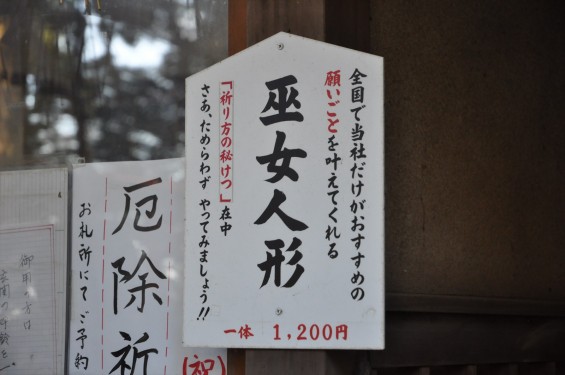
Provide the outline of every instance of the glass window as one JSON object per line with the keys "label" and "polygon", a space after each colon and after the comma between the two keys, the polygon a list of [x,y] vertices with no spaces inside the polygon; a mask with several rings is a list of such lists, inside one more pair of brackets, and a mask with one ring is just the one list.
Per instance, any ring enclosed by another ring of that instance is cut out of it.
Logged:
{"label": "glass window", "polygon": [[87,162],[156,159],[182,156],[184,151],[184,81],[186,77],[227,57],[227,0],[79,0],[7,0],[0,3],[0,165],[53,162],[61,163],[77,156],[85,157]]}

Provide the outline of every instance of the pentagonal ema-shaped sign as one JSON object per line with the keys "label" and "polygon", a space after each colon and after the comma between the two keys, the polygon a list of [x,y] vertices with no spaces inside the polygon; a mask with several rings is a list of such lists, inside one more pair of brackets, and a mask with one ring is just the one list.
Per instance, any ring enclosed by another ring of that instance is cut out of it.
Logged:
{"label": "pentagonal ema-shaped sign", "polygon": [[384,297],[383,68],[383,58],[283,33],[274,36],[187,79],[186,84],[186,273],[184,297],[184,345],[204,347],[270,348],[382,349],[384,345]]}

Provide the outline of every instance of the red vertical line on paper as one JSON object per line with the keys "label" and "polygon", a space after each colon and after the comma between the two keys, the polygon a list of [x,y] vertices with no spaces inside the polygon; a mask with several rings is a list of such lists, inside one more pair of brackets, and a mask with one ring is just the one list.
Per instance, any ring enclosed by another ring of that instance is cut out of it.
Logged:
{"label": "red vertical line on paper", "polygon": [[[168,284],[168,293],[167,298],[169,301],[169,297],[170,295],[169,296],[170,284],[170,279],[169,277]],[[169,275],[171,274],[170,269],[170,261],[169,264]],[[169,307],[169,303],[167,303],[167,307]]]}
{"label": "red vertical line on paper", "polygon": [[[165,358],[169,357],[168,356],[168,346],[166,347]],[[166,375],[167,371],[167,366],[165,363],[164,374],[165,375]]]}
{"label": "red vertical line on paper", "polygon": [[169,312],[167,312],[167,322],[166,327],[167,325],[166,334],[166,340],[168,340],[169,334]]}

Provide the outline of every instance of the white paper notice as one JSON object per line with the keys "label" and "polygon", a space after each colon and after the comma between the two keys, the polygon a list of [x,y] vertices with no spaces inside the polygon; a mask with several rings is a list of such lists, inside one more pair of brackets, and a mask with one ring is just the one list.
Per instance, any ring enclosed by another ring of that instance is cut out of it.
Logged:
{"label": "white paper notice", "polygon": [[0,267],[0,373],[26,375],[32,373],[55,373],[56,354],[54,349],[56,344],[55,325],[54,272],[54,225],[20,228],[0,231],[0,246],[1,250]]}
{"label": "white paper notice", "polygon": [[33,374],[57,375],[64,373],[65,357],[66,286],[67,251],[67,227],[68,175],[66,167],[49,169],[0,172],[0,374],[28,375]]}
{"label": "white paper notice", "polygon": [[283,33],[279,33],[187,79],[186,105],[187,217],[186,245],[187,261],[185,292],[185,339],[192,345],[252,348],[384,349],[384,225],[383,58]]}
{"label": "white paper notice", "polygon": [[71,374],[182,374],[205,373],[213,375],[226,373],[227,359],[225,349],[207,350],[182,347],[183,253],[184,201],[184,165],[183,158],[157,161],[108,163],[99,163],[74,166],[73,175],[72,294],[70,331],[69,370]]}

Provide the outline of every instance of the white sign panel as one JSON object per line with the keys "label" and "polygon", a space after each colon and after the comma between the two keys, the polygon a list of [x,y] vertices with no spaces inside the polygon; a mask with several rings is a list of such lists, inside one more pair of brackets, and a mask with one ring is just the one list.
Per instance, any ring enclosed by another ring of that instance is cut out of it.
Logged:
{"label": "white sign panel", "polygon": [[1,257],[0,262],[0,373],[5,372],[11,374],[27,374],[31,372],[55,374],[56,361],[55,346],[56,342],[54,284],[54,234],[53,225],[45,226],[17,228],[9,230],[0,230]]}
{"label": "white sign panel", "polygon": [[192,374],[195,370],[212,375],[226,374],[226,350],[195,349],[183,347],[181,334],[182,320],[184,198],[184,163],[182,159],[156,161],[108,163],[76,165],[73,171],[72,250],[72,280],[69,363],[69,373],[74,374]]}
{"label": "white sign panel", "polygon": [[66,274],[68,174],[66,167],[53,169],[0,172],[0,266],[0,373],[17,375],[40,374],[60,374],[64,372],[65,358]]}
{"label": "white sign panel", "polygon": [[384,282],[383,263],[384,241],[383,126],[383,63],[382,58],[286,34],[280,33],[188,79],[186,85],[186,154],[187,160],[186,213],[186,263],[184,334],[186,343],[197,346],[275,348],[383,348]]}

